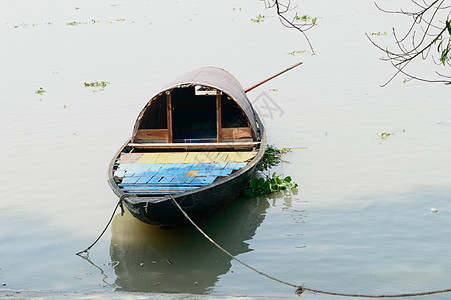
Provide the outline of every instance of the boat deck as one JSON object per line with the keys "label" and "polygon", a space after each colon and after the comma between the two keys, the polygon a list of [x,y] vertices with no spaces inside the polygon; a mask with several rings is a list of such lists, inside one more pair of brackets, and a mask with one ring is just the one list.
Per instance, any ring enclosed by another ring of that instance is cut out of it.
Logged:
{"label": "boat deck", "polygon": [[166,194],[181,193],[207,185],[222,177],[228,176],[247,165],[248,161],[254,157],[258,152],[185,152],[163,153],[127,153],[122,155],[117,162],[118,166],[113,175],[119,179],[118,185],[125,193],[142,194]]}

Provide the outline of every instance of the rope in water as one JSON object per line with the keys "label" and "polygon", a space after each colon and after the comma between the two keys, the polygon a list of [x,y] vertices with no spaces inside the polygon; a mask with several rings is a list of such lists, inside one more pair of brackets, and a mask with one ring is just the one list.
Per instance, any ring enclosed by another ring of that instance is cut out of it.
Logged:
{"label": "rope in water", "polygon": [[295,293],[300,296],[304,291],[309,291],[315,293],[325,294],[337,296],[351,297],[374,298],[396,298],[405,297],[422,296],[443,293],[451,292],[451,289],[446,289],[430,291],[414,293],[396,294],[379,295],[359,294],[353,294],[334,292],[326,291],[315,289],[309,288],[302,285],[298,285],[281,280],[276,278],[256,269],[235,257],[226,250],[219,245],[211,238],[207,234],[201,230],[198,226],[187,214],[181,207],[177,202],[171,194],[170,196],[174,203],[189,222],[208,240],[219,249],[227,255],[236,261],[248,268],[258,273],[263,276],[280,283],[296,288]]}
{"label": "rope in water", "polygon": [[129,195],[127,194],[123,194],[120,198],[113,212],[109,221],[102,232],[96,240],[88,247],[86,249],[76,253],[76,255],[80,255],[79,256],[83,253],[88,253],[88,252],[100,239],[106,231],[109,226],[111,223],[115,215],[118,208],[119,207],[121,207],[121,215],[125,214],[124,213],[123,202],[123,198]]}

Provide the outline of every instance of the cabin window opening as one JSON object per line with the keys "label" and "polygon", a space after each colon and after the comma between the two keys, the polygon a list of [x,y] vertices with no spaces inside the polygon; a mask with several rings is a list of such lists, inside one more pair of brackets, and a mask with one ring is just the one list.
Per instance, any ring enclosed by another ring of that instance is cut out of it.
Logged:
{"label": "cabin window opening", "polygon": [[180,88],[172,90],[172,119],[173,141],[176,142],[213,142],[217,139],[216,118],[216,90],[213,95],[206,94],[200,95],[196,95],[195,87],[189,87],[187,88]]}
{"label": "cabin window opening", "polygon": [[222,95],[221,100],[221,128],[229,128],[248,127],[247,119],[244,115],[241,109],[234,100],[230,98],[225,95]]}
{"label": "cabin window opening", "polygon": [[167,112],[166,95],[159,95],[155,100],[153,100],[150,104],[145,113],[140,124],[139,129],[167,129]]}

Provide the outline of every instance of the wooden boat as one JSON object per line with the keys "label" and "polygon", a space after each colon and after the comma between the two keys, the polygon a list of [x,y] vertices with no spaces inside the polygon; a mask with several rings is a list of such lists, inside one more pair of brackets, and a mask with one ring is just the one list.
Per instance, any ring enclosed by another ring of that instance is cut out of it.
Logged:
{"label": "wooden boat", "polygon": [[262,159],[266,146],[266,134],[261,119],[253,108],[240,83],[227,71],[214,67],[205,67],[188,72],[176,79],[149,100],[138,116],[131,136],[120,149],[110,163],[108,181],[115,194],[120,197],[133,216],[142,221],[151,224],[157,224],[163,227],[172,227],[185,222],[185,218],[173,202],[172,197],[192,219],[200,218],[224,206],[238,196],[255,172],[257,163]]}

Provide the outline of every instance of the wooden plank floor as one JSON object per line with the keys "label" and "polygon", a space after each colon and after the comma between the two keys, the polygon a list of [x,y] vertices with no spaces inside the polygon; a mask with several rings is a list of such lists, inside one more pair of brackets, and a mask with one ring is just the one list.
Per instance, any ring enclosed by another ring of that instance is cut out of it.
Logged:
{"label": "wooden plank floor", "polygon": [[244,162],[249,160],[256,156],[258,152],[169,152],[165,153],[147,153],[141,154],[131,153],[122,155],[118,163],[135,163],[139,164],[156,163],[160,163],[164,164],[171,163],[217,163],[240,162]]}
{"label": "wooden plank floor", "polygon": [[[213,182],[219,177],[225,177],[242,168],[247,165],[247,162],[232,162],[190,163],[184,163],[122,163],[114,173],[121,181],[118,186],[125,192],[132,193],[167,194],[179,193],[198,188]],[[203,152],[202,159],[209,159],[214,161],[218,155],[209,156]],[[155,155],[148,156],[148,159],[143,156],[143,161],[158,161]],[[168,157],[162,156],[161,161],[165,161]]]}

